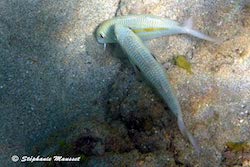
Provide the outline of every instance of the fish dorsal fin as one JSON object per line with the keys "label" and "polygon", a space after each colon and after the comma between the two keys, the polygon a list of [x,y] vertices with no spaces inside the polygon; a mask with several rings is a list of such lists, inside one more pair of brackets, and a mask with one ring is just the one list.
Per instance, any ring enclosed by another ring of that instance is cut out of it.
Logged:
{"label": "fish dorsal fin", "polygon": [[185,21],[184,22],[183,26],[188,29],[192,29],[193,27],[193,20],[191,16],[190,18],[189,18]]}

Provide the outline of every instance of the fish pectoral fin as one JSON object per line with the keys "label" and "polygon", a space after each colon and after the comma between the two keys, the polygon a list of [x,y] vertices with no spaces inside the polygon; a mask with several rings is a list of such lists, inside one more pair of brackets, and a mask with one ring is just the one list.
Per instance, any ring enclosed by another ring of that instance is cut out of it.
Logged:
{"label": "fish pectoral fin", "polygon": [[131,63],[134,69],[135,75],[136,75],[136,79],[140,82],[142,82],[143,79],[142,76],[140,68],[136,65]]}

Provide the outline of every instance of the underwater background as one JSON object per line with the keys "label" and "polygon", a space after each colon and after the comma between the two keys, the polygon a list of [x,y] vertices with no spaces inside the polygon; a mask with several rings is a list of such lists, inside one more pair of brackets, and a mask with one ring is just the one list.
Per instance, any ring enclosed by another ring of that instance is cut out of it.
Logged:
{"label": "underwater background", "polygon": [[[102,0],[62,0],[58,1],[46,0],[0,0],[0,163],[0,167],[10,166],[67,166],[110,167],[125,166],[129,167],[200,166],[250,166],[250,7],[249,0]],[[194,28],[211,36],[221,39],[222,43],[216,44],[198,39],[187,35],[177,35],[164,37],[150,41],[147,45],[160,62],[167,68],[167,73],[181,105],[185,123],[202,148],[202,155],[198,157],[189,143],[181,134],[174,119],[167,107],[145,82],[138,80],[131,65],[126,61],[126,55],[115,45],[109,44],[104,52],[103,46],[97,43],[94,33],[97,26],[104,20],[126,14],[151,14],[175,20],[182,24],[186,20],[192,16],[194,23]],[[13,155],[24,156],[45,157],[59,155],[66,157],[81,157],[81,162],[19,162],[15,162],[11,159]]]}

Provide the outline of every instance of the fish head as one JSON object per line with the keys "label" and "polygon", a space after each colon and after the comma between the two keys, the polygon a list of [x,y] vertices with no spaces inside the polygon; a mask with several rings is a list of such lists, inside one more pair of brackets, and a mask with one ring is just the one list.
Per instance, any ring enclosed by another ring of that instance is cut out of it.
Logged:
{"label": "fish head", "polygon": [[116,41],[116,39],[114,33],[114,28],[113,24],[108,21],[106,21],[99,25],[97,29],[96,30],[96,35],[95,33],[97,41],[97,42],[102,44],[111,43],[115,43]]}

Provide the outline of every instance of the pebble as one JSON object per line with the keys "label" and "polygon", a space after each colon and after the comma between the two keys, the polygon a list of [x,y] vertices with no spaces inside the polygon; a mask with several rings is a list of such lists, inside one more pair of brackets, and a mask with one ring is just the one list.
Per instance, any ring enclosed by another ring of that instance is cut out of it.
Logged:
{"label": "pebble", "polygon": [[242,104],[241,107],[244,108],[247,106],[244,104]]}

